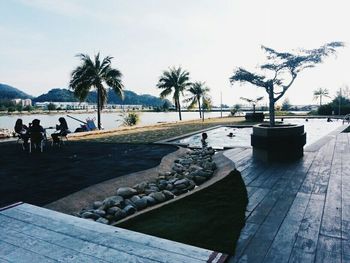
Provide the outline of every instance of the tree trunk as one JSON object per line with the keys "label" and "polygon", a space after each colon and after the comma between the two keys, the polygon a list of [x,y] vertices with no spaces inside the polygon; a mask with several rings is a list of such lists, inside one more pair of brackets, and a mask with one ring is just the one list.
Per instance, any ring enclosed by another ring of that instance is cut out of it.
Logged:
{"label": "tree trunk", "polygon": [[270,126],[273,127],[275,126],[275,111],[274,106],[275,102],[274,99],[273,86],[270,86],[269,91],[269,114],[270,122]]}
{"label": "tree trunk", "polygon": [[179,120],[181,121],[182,120],[181,111],[181,106],[179,100],[177,100],[178,109],[179,113]]}
{"label": "tree trunk", "polygon": [[201,111],[201,106],[200,99],[198,99],[198,105],[200,118],[202,118]]}
{"label": "tree trunk", "polygon": [[101,112],[101,108],[100,104],[101,106],[100,93],[100,89],[97,87],[96,86],[97,90],[97,119],[98,129],[101,130],[101,114],[100,110]]}
{"label": "tree trunk", "polygon": [[320,94],[320,106],[322,106],[322,96]]}
{"label": "tree trunk", "polygon": [[256,105],[254,103],[253,105],[253,114],[255,114],[255,109]]}

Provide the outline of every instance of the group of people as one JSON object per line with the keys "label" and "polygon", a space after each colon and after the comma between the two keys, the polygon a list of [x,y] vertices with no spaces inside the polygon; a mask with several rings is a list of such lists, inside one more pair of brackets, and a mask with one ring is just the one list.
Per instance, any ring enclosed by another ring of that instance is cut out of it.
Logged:
{"label": "group of people", "polygon": [[[36,144],[40,143],[42,140],[46,139],[46,135],[45,130],[40,124],[40,120],[38,119],[34,119],[30,124],[29,122],[29,127],[24,124],[22,119],[17,119],[14,129],[15,131],[18,135],[24,142],[24,146],[27,147],[30,138],[31,142],[31,143]],[[65,136],[69,133],[70,133],[67,123],[64,117],[60,117],[59,120],[59,124],[56,125],[56,132],[52,133],[51,136],[54,144],[59,144],[60,142],[59,136]]]}

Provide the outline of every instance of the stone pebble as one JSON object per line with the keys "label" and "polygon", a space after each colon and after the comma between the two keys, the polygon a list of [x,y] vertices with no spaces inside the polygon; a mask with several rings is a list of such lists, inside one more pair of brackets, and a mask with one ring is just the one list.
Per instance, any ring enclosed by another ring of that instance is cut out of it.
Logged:
{"label": "stone pebble", "polygon": [[153,179],[148,182],[142,182],[131,187],[121,187],[116,190],[116,195],[108,197],[101,201],[96,201],[91,205],[91,209],[82,209],[78,215],[79,217],[105,224],[112,224],[143,209],[166,201],[192,190],[211,178],[216,168],[216,165],[212,158],[216,151],[210,147],[202,149],[196,149],[189,152],[174,161],[171,171],[159,174],[157,179]]}

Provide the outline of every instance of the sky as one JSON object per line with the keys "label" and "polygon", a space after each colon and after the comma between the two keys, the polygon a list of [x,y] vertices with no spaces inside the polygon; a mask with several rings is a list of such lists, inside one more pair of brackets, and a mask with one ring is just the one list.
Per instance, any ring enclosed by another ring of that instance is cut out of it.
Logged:
{"label": "sky", "polygon": [[104,56],[113,56],[112,65],[123,73],[123,82],[126,89],[141,94],[150,94],[158,96],[160,92],[156,85],[162,72],[172,66],[180,66],[190,72],[191,81],[204,81],[211,90],[210,94],[215,105],[219,105],[222,97],[222,103],[230,105],[243,102],[240,97],[254,98],[264,96],[263,104],[267,103],[267,94],[263,89],[249,85],[229,84],[229,78],[238,66],[251,71],[258,71],[257,67],[265,62],[265,55],[260,45],[268,46],[278,51],[292,51],[300,48],[313,49],[333,41],[343,41],[348,45],[338,50],[337,56],[325,59],[324,63],[300,73],[292,86],[278,104],[286,98],[294,105],[307,104],[318,104],[313,99],[313,90],[321,87],[329,90],[331,96],[335,96],[338,90],[350,84],[350,38],[349,29],[350,21],[348,0],[296,0],[292,1],[274,0],[176,0],[127,0],[0,0],[0,82],[16,87],[31,95],[37,96],[53,88],[67,88],[72,70],[79,65],[79,60],[75,55],[79,53],[93,55],[99,52]]}

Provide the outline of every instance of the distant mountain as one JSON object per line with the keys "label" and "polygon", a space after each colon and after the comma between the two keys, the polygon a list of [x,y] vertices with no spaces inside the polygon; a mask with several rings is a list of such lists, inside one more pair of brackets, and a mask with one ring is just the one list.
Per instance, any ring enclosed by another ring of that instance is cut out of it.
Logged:
{"label": "distant mountain", "polygon": [[[114,104],[129,104],[136,105],[151,106],[156,107],[163,106],[166,101],[172,104],[167,100],[161,99],[157,97],[150,95],[139,95],[134,92],[126,90],[124,92],[124,100],[122,101],[113,90],[108,90],[108,96],[107,103]],[[67,89],[52,89],[47,93],[39,96],[32,101],[37,102],[52,101],[57,102],[75,102],[79,100],[74,97],[74,93]],[[86,101],[92,103],[97,103],[97,91],[93,91],[88,94]]]}
{"label": "distant mountain", "polygon": [[35,102],[77,102],[78,100],[79,99],[75,98],[74,93],[71,91],[66,89],[62,89],[54,88],[56,89],[52,89],[47,93],[43,94],[32,100]]}
{"label": "distant mountain", "polygon": [[22,99],[33,98],[33,97],[23,92],[18,89],[8,85],[0,83],[0,99],[4,100],[8,100],[18,98]]}

